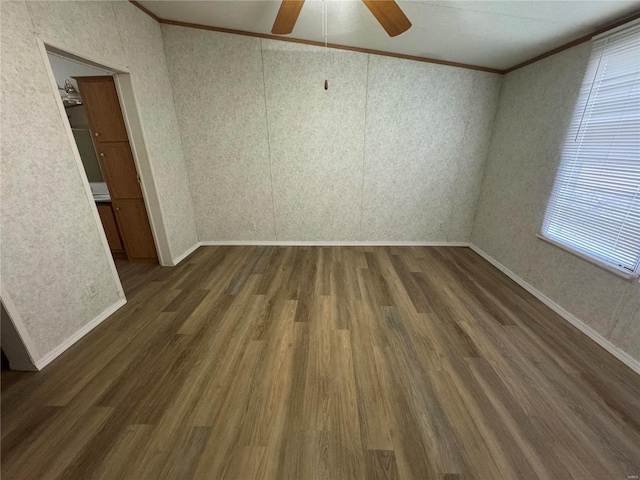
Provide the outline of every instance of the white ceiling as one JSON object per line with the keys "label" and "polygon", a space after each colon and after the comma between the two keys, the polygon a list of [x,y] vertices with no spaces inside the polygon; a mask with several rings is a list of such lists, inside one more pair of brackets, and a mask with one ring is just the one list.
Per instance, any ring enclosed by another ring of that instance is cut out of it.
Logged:
{"label": "white ceiling", "polygon": [[[360,0],[328,0],[328,42],[344,45],[424,57],[500,69],[506,69],[590,33],[600,27],[630,14],[640,9],[640,1],[540,1],[522,0],[500,1],[397,1],[414,26],[399,37],[390,38]],[[190,23],[269,34],[281,2],[268,0],[204,1],[142,0],[141,4],[160,18]],[[306,0],[291,37],[309,40],[324,41],[322,34],[322,0]]]}

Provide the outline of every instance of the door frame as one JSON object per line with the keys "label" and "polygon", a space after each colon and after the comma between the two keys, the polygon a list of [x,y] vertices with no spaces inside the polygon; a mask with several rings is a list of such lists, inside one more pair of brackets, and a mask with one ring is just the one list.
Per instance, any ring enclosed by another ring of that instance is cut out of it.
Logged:
{"label": "door frame", "polygon": [[41,357],[37,350],[33,341],[9,294],[0,281],[0,302],[4,311],[8,318],[2,315],[2,335],[3,349],[9,361],[9,368],[13,370],[26,371],[39,371],[38,361]]}
{"label": "door frame", "polygon": [[134,161],[140,180],[143,197],[160,265],[167,266],[174,265],[171,257],[166,226],[164,222],[158,194],[155,183],[144,133],[140,120],[130,72],[126,67],[118,66],[97,58],[88,58],[85,53],[77,53],[43,40],[38,35],[34,35],[41,57],[43,66],[48,77],[52,95],[55,99],[61,121],[79,173],[94,220],[96,228],[101,239],[106,258],[120,299],[108,309],[89,323],[61,345],[44,356],[38,351],[24,323],[3,284],[0,281],[0,300],[15,331],[11,341],[14,356],[7,353],[10,364],[14,369],[39,371],[74,343],[126,303],[125,295],[88,180],[66,113],[59,94],[58,87],[48,56],[51,53],[75,62],[97,68],[113,75]]}
{"label": "door frame", "polygon": [[[148,153],[147,144],[140,120],[131,75],[127,68],[75,53],[47,42],[36,36],[38,45],[50,82],[53,94],[59,96],[57,85],[48,57],[50,53],[75,62],[100,69],[113,76],[137,172],[139,176],[144,201],[160,265],[165,266],[173,266],[170,252],[168,238]],[[100,232],[104,248],[121,298],[125,298],[120,280],[93,197],[87,177],[62,102],[57,99],[59,110],[87,196],[87,200],[91,203],[95,222]]]}

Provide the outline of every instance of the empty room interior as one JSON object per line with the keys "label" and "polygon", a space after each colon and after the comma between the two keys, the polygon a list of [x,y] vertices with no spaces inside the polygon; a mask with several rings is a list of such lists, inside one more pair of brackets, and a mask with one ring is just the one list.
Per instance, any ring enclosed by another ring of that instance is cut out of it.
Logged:
{"label": "empty room interior", "polygon": [[624,480],[640,478],[640,1],[402,1],[384,0],[182,1],[2,1],[0,5],[1,122],[0,126],[1,471],[2,479],[209,479]]}

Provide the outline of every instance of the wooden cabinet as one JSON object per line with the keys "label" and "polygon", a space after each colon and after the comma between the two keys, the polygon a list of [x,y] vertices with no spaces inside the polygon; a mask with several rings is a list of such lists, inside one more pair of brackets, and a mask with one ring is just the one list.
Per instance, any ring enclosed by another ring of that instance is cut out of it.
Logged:
{"label": "wooden cabinet", "polygon": [[129,141],[114,81],[112,76],[95,76],[93,77],[76,77],[87,115],[95,142],[125,142]]}
{"label": "wooden cabinet", "polygon": [[157,262],[157,258],[155,246],[151,230],[147,218],[144,202],[140,199],[130,199],[126,200],[112,200],[114,212],[119,225],[125,231],[130,233],[123,238],[126,251],[130,259],[134,258],[142,262]]}
{"label": "wooden cabinet", "polygon": [[[112,216],[114,224],[121,240],[121,247],[131,262],[158,263],[158,257],[137,171],[126,129],[113,77],[109,76],[97,76],[95,77],[75,77],[84,103],[103,175],[109,191],[113,208]],[[103,219],[106,233],[108,227]]]}
{"label": "wooden cabinet", "polygon": [[104,178],[109,190],[110,195],[112,199],[142,199],[143,197],[133,157],[128,142],[116,143],[98,143],[96,144]]}
{"label": "wooden cabinet", "polygon": [[109,202],[101,202],[97,204],[98,212],[105,232],[110,249],[116,258],[126,258],[126,253],[123,246],[118,228],[111,203]]}

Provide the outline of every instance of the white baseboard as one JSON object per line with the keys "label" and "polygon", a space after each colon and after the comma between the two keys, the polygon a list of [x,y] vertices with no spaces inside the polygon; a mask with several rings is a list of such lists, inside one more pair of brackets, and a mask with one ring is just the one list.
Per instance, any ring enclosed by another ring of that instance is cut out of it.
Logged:
{"label": "white baseboard", "polygon": [[175,266],[177,265],[183,260],[196,250],[202,245],[201,242],[198,242],[183,253],[174,259],[172,259],[172,265],[169,266]]}
{"label": "white baseboard", "polygon": [[640,374],[640,362],[636,360],[590,327],[585,323],[559,305],[506,267],[473,244],[469,244],[470,248],[538,299],[553,310],[568,322],[602,347],[615,357],[637,373]]}
{"label": "white baseboard", "polygon": [[199,245],[206,246],[243,246],[247,245],[258,246],[435,246],[466,247],[470,246],[468,242],[448,242],[444,241],[440,242],[408,241],[310,241],[257,241],[201,241]]}
{"label": "white baseboard", "polygon": [[[640,375],[640,363],[562,307],[475,245],[467,242],[428,242],[398,241],[365,242],[357,241],[203,241],[198,243],[173,260],[175,266],[201,246],[220,246],[245,245],[268,246],[438,246],[469,247],[478,254],[558,314],[568,322],[601,346],[615,357]],[[79,340],[116,311],[126,304],[126,299],[123,298],[107,309],[56,348],[35,362],[35,367],[40,370],[50,363]],[[33,369],[33,366],[12,366],[12,368],[23,370]]]}
{"label": "white baseboard", "polygon": [[41,370],[83,337],[119,309],[126,304],[127,300],[123,298],[118,300],[115,304],[108,308],[87,324],[58,346],[35,362],[35,367],[39,370]]}

